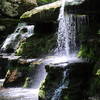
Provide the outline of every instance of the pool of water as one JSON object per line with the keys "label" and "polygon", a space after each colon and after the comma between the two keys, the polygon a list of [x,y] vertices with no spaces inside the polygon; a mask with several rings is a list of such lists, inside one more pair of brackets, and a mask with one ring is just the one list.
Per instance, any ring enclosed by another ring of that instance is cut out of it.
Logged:
{"label": "pool of water", "polygon": [[31,89],[27,88],[29,89],[23,88],[9,88],[1,90],[0,91],[0,100],[38,100],[38,95],[39,89],[35,89],[29,88]]}

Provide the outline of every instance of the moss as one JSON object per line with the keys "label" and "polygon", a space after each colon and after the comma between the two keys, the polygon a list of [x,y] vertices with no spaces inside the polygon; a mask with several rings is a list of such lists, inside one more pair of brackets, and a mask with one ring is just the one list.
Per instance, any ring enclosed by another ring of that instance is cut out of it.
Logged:
{"label": "moss", "polygon": [[39,92],[39,98],[41,98],[41,100],[45,100],[45,91],[41,90]]}
{"label": "moss", "polygon": [[64,96],[63,100],[69,100],[68,96]]}
{"label": "moss", "polygon": [[96,73],[97,76],[100,76],[100,69],[98,69]]}
{"label": "moss", "polygon": [[53,48],[55,47],[55,41],[56,43],[55,39],[56,40],[54,36],[50,35],[51,36],[35,36],[31,37],[28,39],[24,41],[21,41],[17,50],[16,51],[16,55],[26,57],[30,57],[28,58],[35,57],[39,57],[46,54],[50,53]]}
{"label": "moss", "polygon": [[24,88],[28,88],[31,87],[32,83],[32,79],[31,81],[30,77],[27,77],[23,86]]}
{"label": "moss", "polygon": [[78,57],[90,59],[95,60],[98,58],[95,56],[95,51],[94,53],[95,49],[94,51],[95,48],[91,48],[86,46],[81,46],[81,47],[78,53]]}
{"label": "moss", "polygon": [[42,82],[39,92],[39,100],[45,100],[46,99],[46,95],[45,86],[45,82]]}

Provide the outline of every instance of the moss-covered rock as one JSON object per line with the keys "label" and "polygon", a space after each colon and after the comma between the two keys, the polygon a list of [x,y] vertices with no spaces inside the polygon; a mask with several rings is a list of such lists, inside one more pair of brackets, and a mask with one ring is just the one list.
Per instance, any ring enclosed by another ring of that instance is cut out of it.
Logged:
{"label": "moss-covered rock", "polygon": [[47,36],[43,35],[44,36],[40,35],[38,36],[37,34],[37,36],[33,36],[29,38],[26,40],[21,41],[17,50],[16,51],[16,55],[17,55],[25,57],[31,57],[29,58],[35,57],[39,57],[43,55],[45,55],[49,53],[54,49],[56,40],[54,35],[45,35]]}
{"label": "moss-covered rock", "polygon": [[100,59],[100,51],[99,53],[100,49],[100,43],[99,38],[100,36],[98,35],[97,34],[98,37],[95,36],[91,38],[90,36],[90,39],[89,39],[82,44],[78,54],[78,57],[80,57],[92,60],[92,61],[96,61],[96,60]]}
{"label": "moss-covered rock", "polygon": [[56,2],[49,4],[37,7],[31,10],[26,12],[20,17],[22,20],[34,22],[34,23],[41,22],[46,22],[55,21],[58,17],[59,11],[60,5],[61,7],[61,2],[60,1],[56,1]]}

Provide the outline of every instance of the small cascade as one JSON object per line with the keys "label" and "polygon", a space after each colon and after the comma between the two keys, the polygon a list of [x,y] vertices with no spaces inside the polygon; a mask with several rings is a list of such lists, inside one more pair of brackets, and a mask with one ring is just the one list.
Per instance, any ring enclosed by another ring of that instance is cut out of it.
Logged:
{"label": "small cascade", "polygon": [[[75,26],[75,21],[73,19],[74,16],[72,15],[67,14],[67,12],[65,15],[64,9],[66,0],[63,0],[62,3],[62,5],[60,10],[59,19],[58,17],[59,25],[57,35],[58,36],[57,41],[57,49],[54,51],[56,51],[56,55],[59,56],[65,56],[69,57],[70,55],[71,54],[75,52],[76,48],[76,40],[74,39],[76,39],[75,35],[76,37],[75,33],[76,31],[75,30],[76,24]],[[72,2],[72,0],[71,1],[69,0],[66,2]]]}
{"label": "small cascade", "polygon": [[81,32],[85,30],[86,32],[86,29],[83,30],[82,28],[86,28],[88,26],[85,26],[89,23],[88,21],[88,17],[86,15],[82,15],[68,14],[68,13],[64,11],[64,8],[67,1],[67,3],[70,2],[68,3],[73,2],[79,2],[82,0],[63,0],[62,2],[62,6],[61,6],[59,15],[58,19],[59,23],[57,35],[57,48],[55,50],[55,55],[59,57],[64,56],[68,59],[73,58],[71,57],[75,58],[76,56],[76,54],[79,49],[80,44],[77,44],[81,42],[81,39],[80,41],[78,37],[77,39],[77,35],[81,37],[80,34]]}
{"label": "small cascade", "polygon": [[15,33],[13,33],[7,37],[5,41],[4,40],[3,44],[1,48],[1,52],[6,52],[7,49],[14,50],[15,50],[18,44],[21,39],[27,38],[33,35],[34,33],[34,25],[28,25],[25,23],[19,23],[17,27],[14,32]]}
{"label": "small cascade", "polygon": [[51,100],[60,100],[62,90],[65,88],[67,88],[68,84],[68,81],[66,82],[65,83],[66,79],[67,75],[68,77],[68,69],[66,69],[63,73],[63,78],[59,87],[59,88],[56,89],[54,95]]}
{"label": "small cascade", "polygon": [[[65,0],[63,0],[62,5],[60,9],[60,11],[58,19],[59,23],[57,35],[58,36],[57,40],[57,44],[56,53],[58,55],[64,55],[65,53],[65,47],[66,45],[67,46],[66,50],[67,48],[66,52],[66,55],[69,55],[69,49],[68,42],[67,42],[65,46],[65,42],[67,40],[68,40],[68,35],[67,37],[68,34],[66,34],[66,30],[67,32],[66,27],[65,18],[64,14]],[[66,38],[67,38],[67,39],[66,39]]]}

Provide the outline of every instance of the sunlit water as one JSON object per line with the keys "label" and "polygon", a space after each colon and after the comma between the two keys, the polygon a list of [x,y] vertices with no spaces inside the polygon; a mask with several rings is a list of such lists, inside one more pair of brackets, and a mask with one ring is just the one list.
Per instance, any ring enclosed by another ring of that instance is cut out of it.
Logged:
{"label": "sunlit water", "polygon": [[58,19],[59,23],[59,25],[57,35],[58,36],[57,39],[57,47],[55,51],[56,53],[56,55],[61,56],[71,57],[69,56],[73,53],[75,53],[76,47],[76,25],[74,20],[73,19],[74,15],[65,13],[64,10],[66,0],[63,0],[59,15]]}

